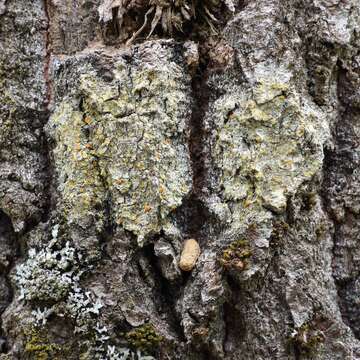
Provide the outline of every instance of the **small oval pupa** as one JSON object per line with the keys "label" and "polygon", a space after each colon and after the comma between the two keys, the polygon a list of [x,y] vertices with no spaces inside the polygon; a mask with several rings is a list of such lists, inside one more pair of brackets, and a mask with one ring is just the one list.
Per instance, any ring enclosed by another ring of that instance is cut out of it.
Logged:
{"label": "small oval pupa", "polygon": [[180,259],[179,264],[180,269],[184,271],[191,271],[194,267],[200,255],[200,247],[198,243],[195,239],[187,239],[189,240],[185,240],[183,249],[181,255]]}

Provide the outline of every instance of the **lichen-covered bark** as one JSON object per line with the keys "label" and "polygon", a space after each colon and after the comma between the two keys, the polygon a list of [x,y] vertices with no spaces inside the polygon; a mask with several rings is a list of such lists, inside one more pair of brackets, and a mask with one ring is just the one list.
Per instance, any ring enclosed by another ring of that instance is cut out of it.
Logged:
{"label": "lichen-covered bark", "polygon": [[[199,19],[193,17],[183,33],[164,34],[164,23],[159,23],[148,39],[152,24],[141,17],[150,4],[112,0],[38,0],[34,1],[0,0],[0,359],[264,359],[360,359],[359,207],[360,33],[360,5],[358,0],[266,0],[213,3],[209,19],[224,14],[217,24],[217,35]],[[133,36],[143,22],[147,28]],[[154,8],[154,20],[161,12]]]}

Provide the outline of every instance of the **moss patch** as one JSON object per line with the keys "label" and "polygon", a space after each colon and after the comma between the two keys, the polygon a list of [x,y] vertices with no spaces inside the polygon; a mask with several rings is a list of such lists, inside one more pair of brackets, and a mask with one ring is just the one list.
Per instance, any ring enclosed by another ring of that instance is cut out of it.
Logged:
{"label": "moss patch", "polygon": [[249,259],[252,255],[252,251],[247,240],[237,240],[232,243],[228,248],[224,250],[220,259],[220,264],[226,269],[230,269],[238,271],[242,271],[247,269],[249,265]]}
{"label": "moss patch", "polygon": [[130,346],[135,349],[139,349],[140,350],[148,353],[152,353],[158,349],[159,345],[163,340],[163,337],[157,334],[152,324],[146,324],[129,332],[125,334],[125,338]]}
{"label": "moss patch", "polygon": [[46,335],[44,330],[40,330],[34,327],[25,333],[26,338],[25,351],[30,359],[39,360],[60,360],[66,358],[69,351],[69,349],[67,346],[61,345],[55,343],[51,343]]}
{"label": "moss patch", "polygon": [[305,356],[312,356],[317,353],[320,349],[325,339],[324,335],[321,331],[316,328],[316,323],[312,321],[303,324],[300,328],[296,329],[295,333],[292,337],[291,340],[298,352]]}

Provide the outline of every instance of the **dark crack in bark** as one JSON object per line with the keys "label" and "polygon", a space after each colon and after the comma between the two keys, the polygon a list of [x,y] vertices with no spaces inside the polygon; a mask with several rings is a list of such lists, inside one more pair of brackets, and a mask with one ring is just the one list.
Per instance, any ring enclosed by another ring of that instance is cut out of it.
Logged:
{"label": "dark crack in bark", "polygon": [[[13,299],[14,294],[9,277],[10,270],[12,269],[20,253],[19,245],[11,220],[4,212],[0,211],[0,316],[1,316]],[[0,353],[6,353],[8,349],[7,350],[6,338],[2,328],[1,318],[0,320]]]}
{"label": "dark crack in bark", "polygon": [[181,294],[181,288],[176,284],[171,284],[168,280],[164,278],[158,266],[158,260],[155,254],[153,244],[149,244],[140,249],[140,256],[144,256],[148,261],[151,267],[149,273],[145,275],[141,269],[140,271],[144,281],[147,282],[147,277],[151,276],[155,285],[153,288],[154,302],[160,313],[166,314],[168,320],[167,321],[171,328],[178,337],[179,342],[185,341],[185,338],[183,330],[181,326],[181,319],[176,309],[176,303]]}
{"label": "dark crack in bark", "polygon": [[205,117],[208,109],[210,98],[210,89],[207,82],[208,78],[207,67],[209,61],[206,54],[201,56],[198,67],[192,78],[192,110],[191,117],[188,124],[189,132],[188,143],[192,175],[192,189],[190,195],[183,201],[183,205],[176,210],[175,217],[183,232],[185,238],[193,238],[200,242],[200,246],[205,246],[206,242],[206,225],[211,221],[209,212],[204,202],[207,195],[208,177],[208,162],[209,155],[207,145],[209,133],[205,126]]}
{"label": "dark crack in bark", "polygon": [[50,71],[51,61],[51,47],[50,24],[50,7],[49,0],[44,0],[44,12],[47,23],[46,28],[44,33],[45,49],[46,53],[44,59],[44,73],[46,92],[44,102],[45,107],[48,111],[50,106],[52,97],[52,84]]}
{"label": "dark crack in bark", "polygon": [[347,103],[346,98],[347,87],[346,80],[347,75],[340,62],[338,62],[338,77],[337,81],[340,106],[338,118],[333,130],[334,145],[332,149],[326,149],[323,169],[324,177],[322,196],[326,209],[333,224],[333,256],[332,263],[333,275],[337,289],[339,306],[343,320],[352,330],[356,338],[360,339],[360,311],[358,307],[358,299],[360,295],[360,284],[358,280],[360,272],[360,265],[357,259],[359,244],[358,236],[360,232],[358,225],[359,217],[352,208],[355,204],[357,196],[354,177],[355,171],[359,164],[355,154],[359,145],[359,141],[355,131],[356,119],[360,118],[359,110]]}

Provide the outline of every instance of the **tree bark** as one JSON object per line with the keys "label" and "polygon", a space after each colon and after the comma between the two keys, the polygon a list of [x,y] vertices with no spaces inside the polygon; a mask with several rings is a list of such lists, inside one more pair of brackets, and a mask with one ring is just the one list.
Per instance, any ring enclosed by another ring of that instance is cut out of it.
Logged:
{"label": "tree bark", "polygon": [[[184,22],[183,31],[168,33],[167,23],[154,21],[167,14],[162,3],[108,0],[0,0],[0,359],[264,359],[360,359],[360,205],[360,5],[359,0],[268,0],[222,1]],[[171,21],[191,16],[182,9],[182,14],[172,14]],[[210,2],[197,2],[200,10]]]}

